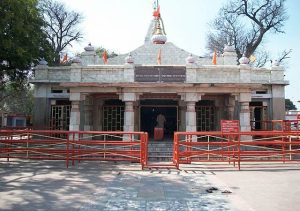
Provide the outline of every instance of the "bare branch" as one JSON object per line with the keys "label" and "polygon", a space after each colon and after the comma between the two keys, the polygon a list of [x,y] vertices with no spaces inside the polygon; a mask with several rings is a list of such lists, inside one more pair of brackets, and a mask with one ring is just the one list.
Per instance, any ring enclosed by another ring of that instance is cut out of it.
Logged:
{"label": "bare branch", "polygon": [[278,62],[281,63],[285,60],[291,58],[289,55],[291,54],[292,50],[293,49],[288,49],[290,50],[285,50],[283,51],[278,59]]}
{"label": "bare branch", "polygon": [[60,52],[64,50],[68,45],[75,41],[79,41],[82,37],[81,32],[77,29],[78,25],[82,21],[82,17],[80,14],[73,11],[69,12],[62,3],[56,2],[53,0],[42,0],[40,5],[41,11],[42,9],[44,15],[44,19],[46,23],[45,25],[45,29],[48,38],[52,44],[53,50],[57,53],[55,61],[57,65],[60,63]]}
{"label": "bare branch", "polygon": [[[287,19],[287,17],[284,5],[286,0],[230,0],[224,7],[220,9],[219,15],[212,25],[213,30],[208,35],[208,44],[207,48],[211,50],[216,47],[215,45],[221,46],[228,43],[228,41],[235,46],[239,58],[244,52],[248,58],[255,53],[258,48],[263,42],[266,35],[269,31],[277,33],[283,33],[282,27]],[[261,64],[267,61],[263,55]]]}

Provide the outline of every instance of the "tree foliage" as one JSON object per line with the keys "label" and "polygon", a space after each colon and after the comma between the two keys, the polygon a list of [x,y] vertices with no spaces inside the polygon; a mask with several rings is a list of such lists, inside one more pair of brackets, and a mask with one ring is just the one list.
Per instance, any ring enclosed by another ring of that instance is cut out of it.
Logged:
{"label": "tree foliage", "polygon": [[82,16],[78,13],[74,11],[68,11],[64,4],[51,0],[41,0],[40,4],[40,8],[44,17],[45,25],[44,29],[53,49],[55,53],[54,63],[57,65],[60,63],[60,53],[68,46],[72,46],[72,41],[78,41],[82,38],[82,34],[78,28],[78,26],[82,20]]}
{"label": "tree foliage", "polygon": [[30,72],[33,65],[37,63],[40,57],[44,57],[47,58],[51,53],[49,44],[42,29],[43,21],[37,7],[37,0],[20,0],[16,1],[12,0],[1,0],[0,5],[0,78],[1,82],[0,87],[0,102],[7,97],[5,94],[7,89],[15,88],[18,89],[27,83],[27,77]]}
{"label": "tree foliage", "polygon": [[12,86],[11,82],[6,84],[6,88],[1,94],[6,97],[3,98],[6,100],[1,101],[0,104],[0,111],[6,113],[21,114],[28,115],[32,115],[33,107],[33,95],[34,91],[32,87],[26,84],[23,84],[17,87]]}
{"label": "tree foliage", "polygon": [[[288,18],[286,14],[285,3],[286,0],[231,0],[220,9],[218,16],[212,23],[211,26],[212,30],[207,35],[208,43],[207,48],[212,51],[215,47],[219,53],[222,53],[225,44],[233,45],[239,58],[244,54],[248,58],[255,53],[257,54],[258,66],[262,66],[269,58],[268,53],[263,50],[263,48],[259,48],[263,43],[265,36],[269,33],[284,33],[283,28],[285,22]],[[278,60],[283,61],[288,55],[283,54]]]}
{"label": "tree foliage", "polygon": [[297,110],[297,108],[296,107],[290,99],[285,99],[285,109],[286,111],[293,110]]}

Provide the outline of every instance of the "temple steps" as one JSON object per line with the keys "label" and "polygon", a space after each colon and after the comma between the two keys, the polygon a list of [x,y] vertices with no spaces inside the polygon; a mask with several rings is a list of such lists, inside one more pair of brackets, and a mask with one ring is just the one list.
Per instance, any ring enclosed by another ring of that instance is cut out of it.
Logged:
{"label": "temple steps", "polygon": [[148,145],[148,162],[172,162],[173,156],[173,143],[171,142],[165,142],[159,141],[161,142],[156,141],[158,142],[150,142]]}

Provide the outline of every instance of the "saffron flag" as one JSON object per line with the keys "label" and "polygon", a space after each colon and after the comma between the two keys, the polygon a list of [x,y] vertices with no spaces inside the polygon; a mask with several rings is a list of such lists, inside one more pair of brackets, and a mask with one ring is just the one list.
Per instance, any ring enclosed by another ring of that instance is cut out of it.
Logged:
{"label": "saffron flag", "polygon": [[107,54],[106,50],[104,50],[103,54],[102,58],[103,57],[104,64],[107,64]]}
{"label": "saffron flag", "polygon": [[217,57],[216,53],[216,49],[214,49],[214,51],[212,59],[212,64],[215,65],[217,64],[216,58],[217,60],[216,56]]}
{"label": "saffron flag", "polygon": [[157,64],[160,65],[161,63],[161,49],[159,49],[157,56]]}
{"label": "saffron flag", "polygon": [[67,53],[66,53],[63,58],[61,62],[62,63],[66,63],[68,61],[68,57]]}
{"label": "saffron flag", "polygon": [[153,15],[155,17],[160,17],[160,6],[159,4],[156,10],[154,10]]}

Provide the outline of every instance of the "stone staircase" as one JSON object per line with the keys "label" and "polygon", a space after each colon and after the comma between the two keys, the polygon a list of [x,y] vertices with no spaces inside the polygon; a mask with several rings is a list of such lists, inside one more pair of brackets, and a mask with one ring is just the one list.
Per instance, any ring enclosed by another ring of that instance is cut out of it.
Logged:
{"label": "stone staircase", "polygon": [[173,142],[169,141],[150,141],[148,144],[148,162],[172,162],[173,154]]}

